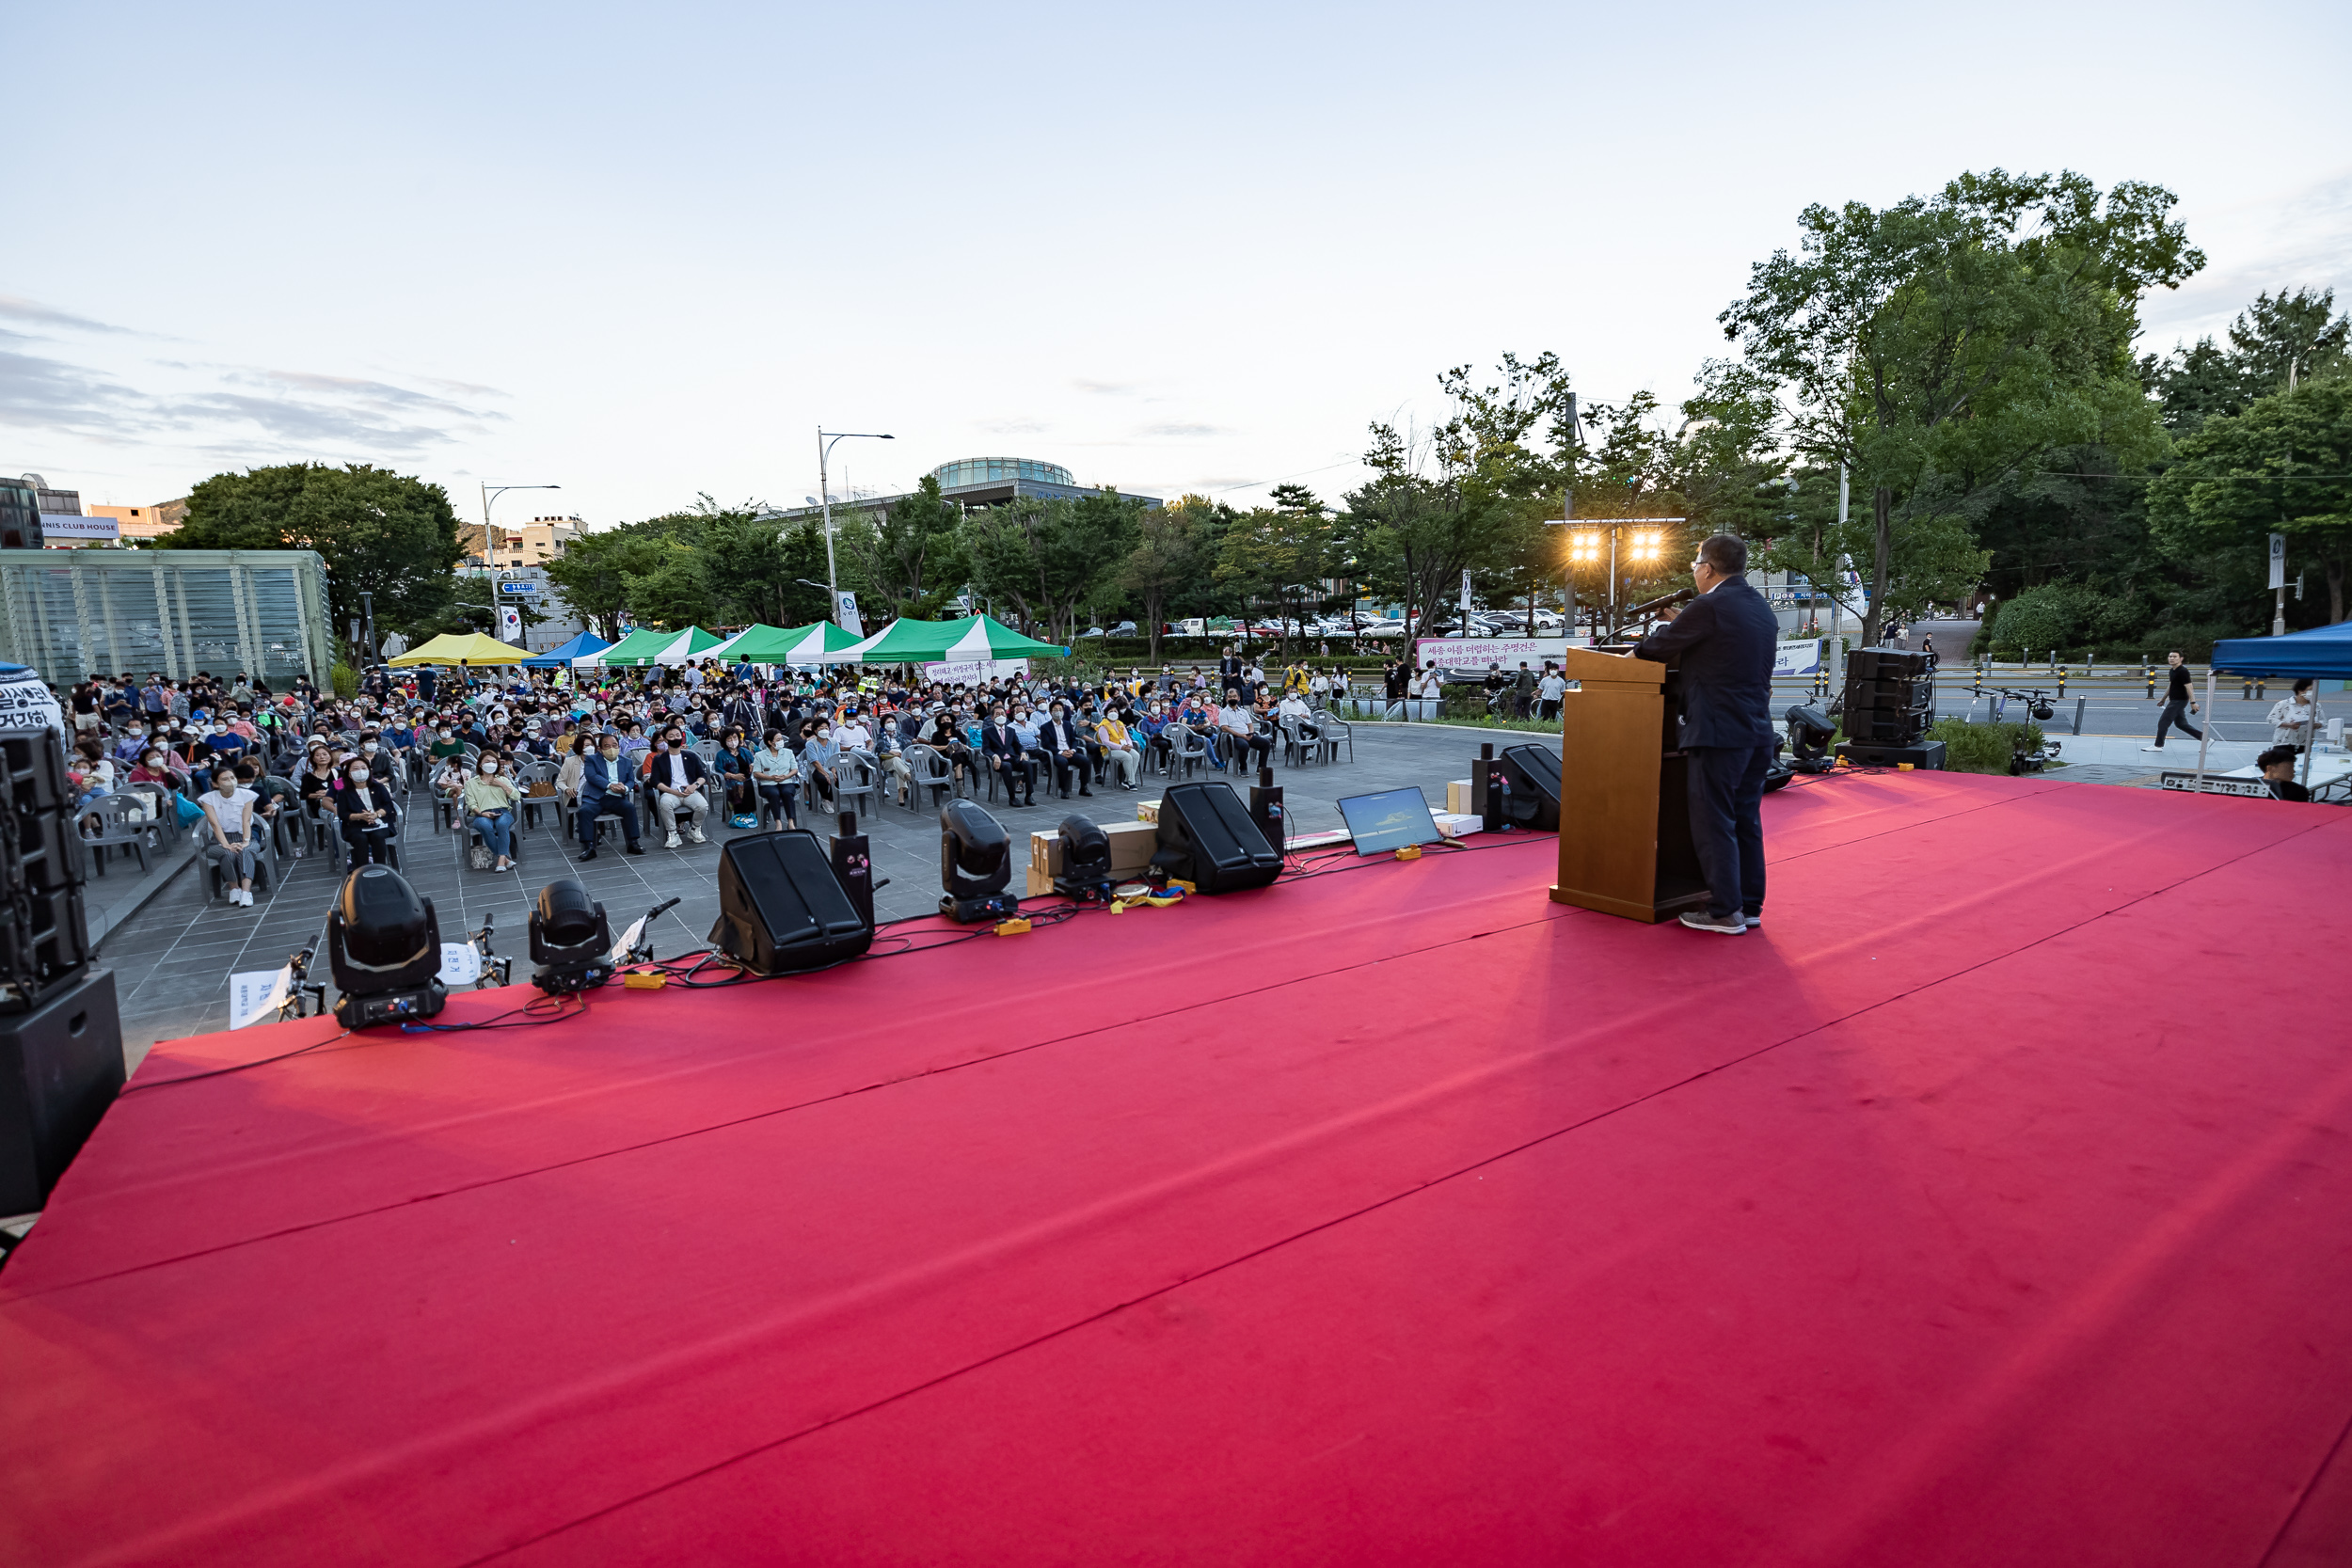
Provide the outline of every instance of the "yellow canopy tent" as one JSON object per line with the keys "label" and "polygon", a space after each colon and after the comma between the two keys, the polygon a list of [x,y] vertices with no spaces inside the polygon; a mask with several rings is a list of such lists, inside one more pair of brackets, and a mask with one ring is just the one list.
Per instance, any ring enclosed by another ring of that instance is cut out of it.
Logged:
{"label": "yellow canopy tent", "polygon": [[434,666],[486,666],[521,664],[532,657],[527,650],[512,647],[482,633],[444,634],[388,662],[395,667]]}

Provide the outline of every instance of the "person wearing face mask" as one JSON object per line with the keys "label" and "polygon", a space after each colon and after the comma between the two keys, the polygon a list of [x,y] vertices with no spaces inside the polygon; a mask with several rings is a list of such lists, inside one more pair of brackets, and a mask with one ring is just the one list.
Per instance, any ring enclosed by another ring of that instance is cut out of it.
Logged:
{"label": "person wearing face mask", "polygon": [[205,791],[200,801],[207,822],[205,852],[208,863],[218,867],[224,881],[230,883],[227,897],[232,906],[252,906],[251,885],[257,860],[253,830],[253,811],[257,797],[240,787],[234,769],[225,767],[218,770],[215,786]]}
{"label": "person wearing face mask", "polygon": [[982,732],[982,752],[987,764],[1003,783],[1009,806],[1035,805],[1036,771],[1018,735],[1013,731],[1007,708],[1001,704],[996,705]]}
{"label": "person wearing face mask", "polygon": [[767,730],[762,747],[754,752],[750,768],[763,822],[768,810],[774,810],[787,827],[797,828],[797,800],[799,789],[799,758],[787,743],[784,730],[775,726]]}
{"label": "person wearing face mask", "polygon": [[654,816],[665,832],[665,847],[675,849],[681,846],[677,821],[680,812],[688,816],[687,836],[697,845],[707,841],[702,826],[708,810],[708,800],[700,788],[706,770],[699,755],[690,749],[681,727],[674,725],[662,734],[658,749],[647,754],[642,773],[649,793]]}
{"label": "person wearing face mask", "polygon": [[831,721],[819,719],[800,752],[803,786],[812,799],[818,790],[837,803],[838,775],[840,753]]}
{"label": "person wearing face mask", "polygon": [[365,759],[353,759],[342,768],[334,802],[344,842],[350,848],[349,868],[355,870],[364,863],[389,864],[389,845],[398,826],[398,816],[389,786],[373,776],[373,770]]}
{"label": "person wearing face mask", "polygon": [[597,822],[603,815],[616,815],[623,818],[628,854],[643,854],[637,807],[630,785],[631,771],[625,763],[618,737],[609,734],[600,736],[598,746],[585,756],[582,767],[577,825],[583,847],[582,861],[593,861],[596,855]]}
{"label": "person wearing face mask", "polygon": [[451,757],[463,755],[467,745],[457,735],[453,721],[445,715],[436,725],[431,742],[427,748],[427,755],[430,761],[437,764]]}
{"label": "person wearing face mask", "polygon": [[1104,713],[1097,723],[1095,736],[1104,760],[1106,781],[1116,782],[1121,789],[1135,790],[1140,770],[1140,754],[1130,733],[1115,709]]}
{"label": "person wearing face mask", "polygon": [[123,736],[113,749],[113,755],[119,762],[136,763],[148,749],[145,723],[135,721],[126,725]]}
{"label": "person wearing face mask", "polygon": [[1054,784],[1065,800],[1070,797],[1072,779],[1075,779],[1080,796],[1090,798],[1090,765],[1082,735],[1070,720],[1068,706],[1057,699],[1053,705],[1049,720],[1041,731],[1041,744],[1047,755]]}
{"label": "person wearing face mask", "polygon": [[514,824],[520,803],[520,791],[508,772],[503,759],[495,752],[485,751],[479,760],[478,772],[464,784],[460,800],[460,817],[479,834],[495,858],[494,871],[503,872],[511,868]]}

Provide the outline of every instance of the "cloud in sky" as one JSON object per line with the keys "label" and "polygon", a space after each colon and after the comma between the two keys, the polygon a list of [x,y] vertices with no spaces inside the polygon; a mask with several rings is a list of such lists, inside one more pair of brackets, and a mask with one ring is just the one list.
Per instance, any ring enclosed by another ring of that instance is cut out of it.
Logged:
{"label": "cloud in sky", "polygon": [[505,414],[384,381],[294,371],[230,370],[216,375],[211,387],[164,390],[135,388],[103,371],[28,351],[35,339],[0,327],[0,427],[50,436],[70,436],[104,444],[161,442],[262,455],[416,456],[479,434]]}
{"label": "cloud in sky", "polygon": [[1143,426],[1137,430],[1138,436],[1154,438],[1197,439],[1205,438],[1226,434],[1226,427],[1203,422],[1167,422]]}
{"label": "cloud in sky", "polygon": [[0,295],[0,318],[23,322],[31,325],[108,335],[130,335],[133,330],[68,312],[17,296]]}

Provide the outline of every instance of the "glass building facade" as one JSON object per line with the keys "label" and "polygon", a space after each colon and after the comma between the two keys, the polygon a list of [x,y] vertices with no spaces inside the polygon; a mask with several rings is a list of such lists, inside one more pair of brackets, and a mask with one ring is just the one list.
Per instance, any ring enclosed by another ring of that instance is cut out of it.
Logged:
{"label": "glass building facade", "polygon": [[323,558],[311,551],[153,550],[0,550],[0,659],[29,665],[54,685],[76,683],[89,674],[160,672],[178,680],[204,669],[223,677],[239,671],[278,678],[305,673],[324,684],[332,667]]}
{"label": "glass building facade", "polygon": [[1009,457],[980,457],[944,464],[931,471],[944,490],[1023,481],[1074,487],[1073,471],[1060,466],[1041,461]]}

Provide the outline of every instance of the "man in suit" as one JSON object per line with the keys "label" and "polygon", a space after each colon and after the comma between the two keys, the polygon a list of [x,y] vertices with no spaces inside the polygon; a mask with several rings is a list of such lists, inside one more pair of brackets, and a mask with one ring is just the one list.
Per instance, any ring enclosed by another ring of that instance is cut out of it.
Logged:
{"label": "man in suit", "polygon": [[1072,722],[1067,704],[1057,699],[1053,705],[1049,721],[1040,730],[1041,745],[1050,758],[1056,784],[1066,800],[1069,796],[1071,776],[1075,775],[1081,796],[1090,797],[1090,764],[1084,738]]}
{"label": "man in suit", "polygon": [[[1036,776],[1029,764],[1022,740],[1012,729],[1004,705],[1000,702],[994,705],[988,724],[982,729],[982,746],[989,765],[1003,780],[1009,805],[1034,804]],[[1025,788],[1026,800],[1021,799]]]}
{"label": "man in suit", "polygon": [[1694,929],[1736,935],[1759,922],[1766,883],[1759,806],[1773,737],[1770,716],[1771,687],[1779,623],[1762,596],[1745,579],[1746,546],[1735,536],[1718,535],[1705,541],[1692,568],[1699,596],[1635,647],[1633,656],[1678,666],[1683,705],[1679,737],[1687,757],[1687,797],[1692,842],[1711,900],[1706,913],[1685,912],[1680,923]]}
{"label": "man in suit", "polygon": [[628,765],[625,764],[618,738],[608,733],[583,757],[580,789],[577,811],[577,826],[583,847],[582,862],[596,859],[597,820],[601,815],[619,815],[624,821],[627,853],[644,854],[640,840],[639,815],[630,784]]}

